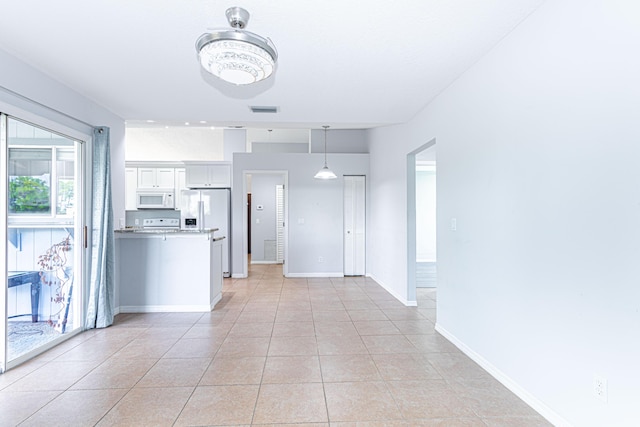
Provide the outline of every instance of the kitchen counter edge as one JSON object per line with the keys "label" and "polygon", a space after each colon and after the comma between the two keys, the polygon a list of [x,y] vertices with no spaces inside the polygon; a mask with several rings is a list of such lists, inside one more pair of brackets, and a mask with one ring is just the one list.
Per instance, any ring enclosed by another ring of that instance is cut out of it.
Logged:
{"label": "kitchen counter edge", "polygon": [[164,235],[162,234],[171,235],[191,235],[210,234],[220,230],[217,228],[211,228],[202,230],[196,229],[192,230],[186,229],[161,229],[155,230],[151,229],[119,229],[113,231],[119,235]]}

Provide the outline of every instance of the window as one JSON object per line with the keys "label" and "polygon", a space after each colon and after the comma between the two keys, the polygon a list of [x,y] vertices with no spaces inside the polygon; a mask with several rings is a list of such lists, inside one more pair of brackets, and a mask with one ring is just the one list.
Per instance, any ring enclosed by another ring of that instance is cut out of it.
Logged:
{"label": "window", "polygon": [[9,148],[9,214],[51,214],[51,190],[50,182],[52,166],[52,149]]}
{"label": "window", "polygon": [[73,215],[76,192],[75,186],[76,154],[73,141],[49,131],[15,120],[9,119],[8,156],[9,190],[8,211],[11,220],[23,222],[63,222]]}

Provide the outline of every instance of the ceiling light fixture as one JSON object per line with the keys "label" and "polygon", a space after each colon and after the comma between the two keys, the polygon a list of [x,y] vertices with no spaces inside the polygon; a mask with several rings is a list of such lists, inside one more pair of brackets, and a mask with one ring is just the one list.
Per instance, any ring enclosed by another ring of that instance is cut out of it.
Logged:
{"label": "ceiling light fixture", "polygon": [[327,129],[329,128],[328,124],[323,126],[324,130],[324,167],[317,172],[314,177],[316,179],[321,179],[325,180],[332,179],[336,179],[337,177],[335,173],[328,168],[327,163]]}
{"label": "ceiling light fixture", "polygon": [[206,71],[225,81],[238,85],[244,85],[258,82],[267,78],[273,73],[277,60],[277,51],[271,40],[250,32],[243,30],[249,19],[249,12],[239,7],[233,7],[226,10],[226,15],[232,29],[217,29],[201,35],[196,42],[196,47],[201,65]]}

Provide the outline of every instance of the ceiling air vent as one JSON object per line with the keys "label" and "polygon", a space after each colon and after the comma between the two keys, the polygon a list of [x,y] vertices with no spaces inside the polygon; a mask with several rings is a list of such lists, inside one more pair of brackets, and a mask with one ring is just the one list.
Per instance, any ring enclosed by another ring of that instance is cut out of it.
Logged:
{"label": "ceiling air vent", "polygon": [[251,111],[254,113],[277,113],[278,111],[278,107],[274,106],[250,106]]}

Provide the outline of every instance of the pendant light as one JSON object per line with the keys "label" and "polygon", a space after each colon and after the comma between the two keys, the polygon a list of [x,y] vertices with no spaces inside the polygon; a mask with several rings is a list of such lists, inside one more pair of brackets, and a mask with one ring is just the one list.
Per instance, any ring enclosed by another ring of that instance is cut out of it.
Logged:
{"label": "pendant light", "polygon": [[335,173],[328,168],[327,163],[327,130],[329,127],[328,125],[324,125],[324,167],[317,172],[314,177],[316,179],[321,179],[325,180],[332,179],[336,179],[337,177]]}
{"label": "pendant light", "polygon": [[201,65],[206,71],[227,82],[238,85],[252,84],[268,78],[274,72],[277,60],[277,51],[270,39],[261,36],[244,30],[250,15],[245,9],[238,7],[227,8],[226,15],[232,29],[220,29],[201,35],[196,42],[196,48]]}

